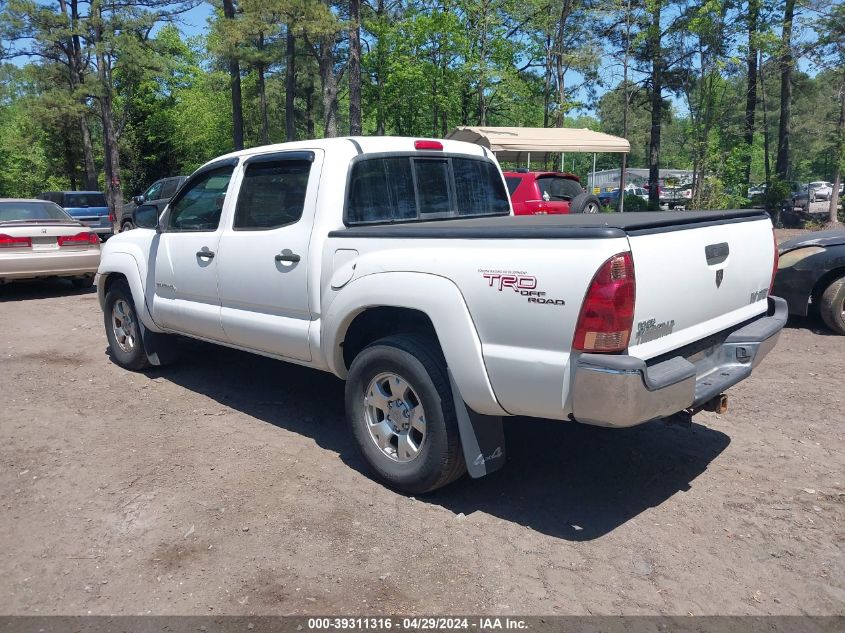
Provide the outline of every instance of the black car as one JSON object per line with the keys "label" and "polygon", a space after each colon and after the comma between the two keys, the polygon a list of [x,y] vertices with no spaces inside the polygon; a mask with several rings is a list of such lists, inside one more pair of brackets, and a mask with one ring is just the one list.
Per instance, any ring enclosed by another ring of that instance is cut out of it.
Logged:
{"label": "black car", "polygon": [[151,205],[156,207],[160,213],[182,184],[187,180],[186,175],[161,179],[152,184],[143,194],[133,197],[132,201],[124,205],[117,229],[122,232],[139,226],[135,218],[136,210],[142,205]]}
{"label": "black car", "polygon": [[845,230],[833,230],[809,233],[786,241],[779,245],[779,262],[772,293],[787,300],[790,314],[806,316],[811,308],[817,311],[830,329],[839,334],[845,335]]}

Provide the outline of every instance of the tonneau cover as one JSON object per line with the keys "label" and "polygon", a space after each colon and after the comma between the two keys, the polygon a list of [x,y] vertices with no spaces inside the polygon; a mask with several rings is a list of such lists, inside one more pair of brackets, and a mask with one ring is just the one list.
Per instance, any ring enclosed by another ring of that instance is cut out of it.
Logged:
{"label": "tonneau cover", "polygon": [[632,235],[665,232],[686,228],[691,225],[702,226],[750,221],[769,218],[765,211],[751,210],[711,211],[682,211],[592,214],[512,216],[503,216],[355,226],[330,232],[329,237],[362,237],[383,238],[482,239],[486,238],[507,239],[589,239],[616,238]]}

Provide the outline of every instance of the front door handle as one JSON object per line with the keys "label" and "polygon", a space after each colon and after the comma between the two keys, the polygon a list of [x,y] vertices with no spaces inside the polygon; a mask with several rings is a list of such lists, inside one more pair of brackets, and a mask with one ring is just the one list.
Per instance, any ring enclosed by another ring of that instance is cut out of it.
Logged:
{"label": "front door handle", "polygon": [[288,252],[289,253],[284,253],[275,255],[275,262],[285,262],[296,263],[300,261],[301,259],[300,255]]}
{"label": "front door handle", "polygon": [[215,255],[216,254],[212,251],[208,250],[199,250],[201,251],[197,251],[196,256],[199,258],[204,258],[213,259]]}

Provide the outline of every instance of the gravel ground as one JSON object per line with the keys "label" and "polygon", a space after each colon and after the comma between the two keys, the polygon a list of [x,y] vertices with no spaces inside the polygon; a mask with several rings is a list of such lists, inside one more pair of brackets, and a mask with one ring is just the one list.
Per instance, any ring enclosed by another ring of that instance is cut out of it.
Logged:
{"label": "gravel ground", "polygon": [[399,614],[428,613],[567,614],[842,614],[845,597],[843,546],[845,479],[842,371],[845,366],[845,342],[814,321],[791,322],[774,352],[749,380],[732,389],[728,414],[699,413],[691,430],[655,423],[618,431],[521,418],[506,421],[509,462],[504,470],[482,480],[465,479],[425,498],[406,498],[368,479],[354,451],[343,422],[342,383],[326,374],[195,342],[182,342],[183,360],[171,368],[140,374],[125,372],[110,362],[96,295],[59,282],[0,286],[0,614]]}

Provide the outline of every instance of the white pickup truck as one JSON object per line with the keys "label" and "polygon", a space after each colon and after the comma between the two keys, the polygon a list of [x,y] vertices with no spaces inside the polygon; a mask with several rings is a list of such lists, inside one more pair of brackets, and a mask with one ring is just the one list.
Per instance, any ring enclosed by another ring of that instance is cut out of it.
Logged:
{"label": "white pickup truck", "polygon": [[686,421],[700,409],[722,410],[725,389],[747,377],[775,343],[786,320],[786,302],[768,295],[778,255],[769,218],[757,211],[647,213],[514,217],[497,160],[485,148],[460,142],[385,138],[341,138],[290,143],[243,150],[209,162],[190,177],[158,218],[137,216],[141,229],[122,233],[105,243],[96,282],[112,356],[116,364],[135,371],[171,360],[175,333],[327,371],[346,380],[346,413],[357,448],[378,479],[409,494],[433,490],[469,472],[477,477],[501,467],[505,459],[501,417],[520,415],[623,428],[663,417]]}

